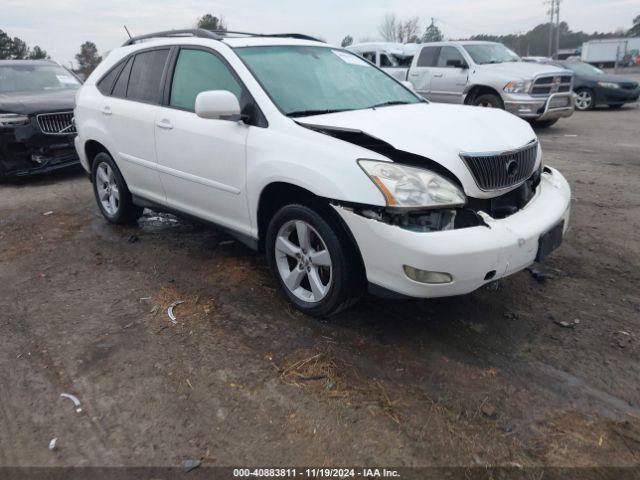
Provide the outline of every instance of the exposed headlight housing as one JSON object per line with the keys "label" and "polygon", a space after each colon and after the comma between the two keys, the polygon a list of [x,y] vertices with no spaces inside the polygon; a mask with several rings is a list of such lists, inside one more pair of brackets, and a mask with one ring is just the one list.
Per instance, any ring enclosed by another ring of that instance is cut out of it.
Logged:
{"label": "exposed headlight housing", "polygon": [[620,86],[618,83],[610,82],[598,82],[598,85],[604,88],[616,89],[621,87]]}
{"label": "exposed headlight housing", "polygon": [[466,196],[457,186],[447,179],[431,171],[390,162],[370,160],[358,160],[359,165],[379,189],[385,198],[388,207],[413,208],[425,207],[430,208],[438,208],[463,206],[466,202]]}
{"label": "exposed headlight housing", "polygon": [[503,89],[506,93],[526,93],[530,90],[531,83],[530,81],[518,80],[508,82]]}
{"label": "exposed headlight housing", "polygon": [[16,114],[12,113],[0,113],[0,127],[9,127],[23,125],[29,123],[29,118],[25,115]]}

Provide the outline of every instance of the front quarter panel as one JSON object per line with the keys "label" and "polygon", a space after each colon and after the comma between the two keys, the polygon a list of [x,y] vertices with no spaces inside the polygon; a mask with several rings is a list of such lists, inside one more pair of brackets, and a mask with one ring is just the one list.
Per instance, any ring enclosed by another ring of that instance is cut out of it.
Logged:
{"label": "front quarter panel", "polygon": [[284,128],[252,128],[247,141],[247,190],[253,233],[257,236],[257,212],[261,193],[270,183],[281,182],[288,183],[305,189],[320,197],[357,203],[382,206],[386,205],[383,195],[356,163],[359,158],[389,160],[373,152],[297,125],[292,121],[286,118]]}

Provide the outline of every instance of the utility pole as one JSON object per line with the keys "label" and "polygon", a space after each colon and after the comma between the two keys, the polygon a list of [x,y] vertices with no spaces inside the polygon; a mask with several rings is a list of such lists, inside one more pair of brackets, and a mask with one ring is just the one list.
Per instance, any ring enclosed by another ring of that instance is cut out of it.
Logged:
{"label": "utility pole", "polygon": [[557,61],[558,57],[559,48],[560,40],[560,22],[559,18],[560,10],[560,5],[562,0],[555,0],[556,4],[555,6],[556,22],[556,28],[555,51],[555,55],[554,57]]}
{"label": "utility pole", "polygon": [[545,0],[544,4],[550,4],[550,8],[548,12],[550,16],[549,27],[548,57],[552,56],[553,43],[554,23],[554,17],[556,2],[556,0]]}

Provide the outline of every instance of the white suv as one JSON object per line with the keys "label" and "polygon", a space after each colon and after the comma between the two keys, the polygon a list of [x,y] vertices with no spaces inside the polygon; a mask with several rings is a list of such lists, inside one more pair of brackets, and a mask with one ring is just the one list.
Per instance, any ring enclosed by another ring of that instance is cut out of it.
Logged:
{"label": "white suv", "polygon": [[78,132],[75,144],[85,169],[90,173],[97,202],[107,220],[114,223],[135,221],[144,207],[180,213],[217,225],[255,249],[263,250],[284,294],[300,311],[319,316],[331,315],[356,301],[367,288],[377,294],[424,298],[466,294],[491,281],[510,275],[545,257],[560,244],[569,223],[570,187],[560,172],[542,165],[542,152],[530,124],[501,110],[428,103],[396,80],[351,52],[299,35],[257,35],[190,30],[158,33],[134,38],[108,56],[79,90],[75,115]]}

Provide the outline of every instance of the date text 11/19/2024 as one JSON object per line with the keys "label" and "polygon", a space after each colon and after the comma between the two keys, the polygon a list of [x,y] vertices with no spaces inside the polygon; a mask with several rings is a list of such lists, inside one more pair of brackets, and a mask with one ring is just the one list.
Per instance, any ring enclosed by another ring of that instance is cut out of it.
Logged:
{"label": "date text 11/19/2024", "polygon": [[397,470],[382,468],[299,468],[256,468],[252,469],[233,469],[233,478],[334,478],[339,479],[348,478],[400,478],[400,474]]}

